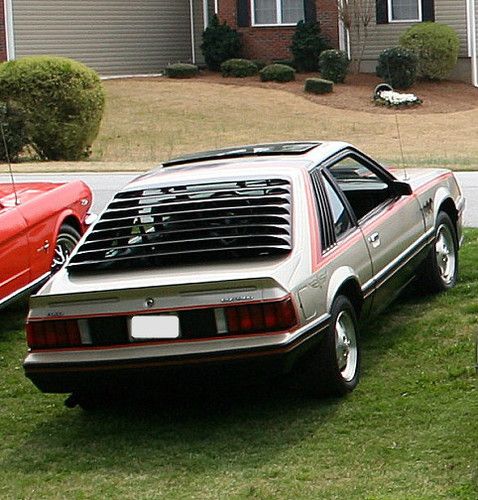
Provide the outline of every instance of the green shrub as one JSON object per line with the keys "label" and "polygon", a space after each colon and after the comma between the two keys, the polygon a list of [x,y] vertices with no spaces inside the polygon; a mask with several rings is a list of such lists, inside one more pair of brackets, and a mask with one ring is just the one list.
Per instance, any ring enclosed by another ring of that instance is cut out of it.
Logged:
{"label": "green shrub", "polygon": [[304,91],[317,94],[323,94],[332,92],[334,83],[333,81],[328,80],[320,78],[309,78],[305,80],[305,84]]}
{"label": "green shrub", "polygon": [[25,117],[23,112],[20,107],[10,100],[4,102],[0,102],[0,119],[3,130],[2,134],[0,130],[0,161],[13,161],[17,160],[19,155],[28,143],[26,128]]}
{"label": "green shrub", "polygon": [[322,36],[320,32],[320,25],[316,22],[310,22],[298,21],[292,40],[290,48],[293,56],[295,66],[298,71],[317,71],[319,56],[322,51],[328,48],[328,44]]}
{"label": "green shrub", "polygon": [[291,81],[295,79],[295,70],[289,66],[280,64],[272,64],[264,67],[260,72],[260,77],[262,81],[267,81],[286,82]]}
{"label": "green shrub", "polygon": [[455,31],[449,26],[433,22],[425,22],[413,26],[406,30],[400,38],[400,45],[413,51],[418,56],[418,75],[421,77],[434,80],[440,80],[446,78],[456,64],[459,51],[459,38]]}
{"label": "green shrub", "polygon": [[192,78],[198,74],[198,68],[195,64],[179,63],[175,63],[167,66],[165,70],[166,76],[170,78]]}
{"label": "green shrub", "polygon": [[92,144],[98,133],[104,108],[105,96],[101,82],[96,72],[78,62],[66,58],[46,56],[33,56],[0,64],[0,100],[14,100],[24,113],[27,132],[31,146],[42,159],[55,160],[77,160],[89,156]]}
{"label": "green shrub", "polygon": [[384,80],[388,84],[395,88],[405,89],[411,86],[415,83],[417,77],[418,63],[418,59],[414,52],[403,47],[394,47],[385,50],[380,53],[376,70],[376,74]]}
{"label": "green shrub", "polygon": [[258,73],[258,69],[257,65],[253,62],[249,60],[245,59],[229,59],[221,64],[221,72],[224,77],[246,77],[255,75]]}
{"label": "green shrub", "polygon": [[203,53],[207,67],[213,71],[219,71],[222,63],[226,60],[239,57],[241,49],[241,40],[238,32],[230,27],[225,22],[221,24],[217,15],[214,15],[210,24],[203,33],[203,41],[201,45],[201,49]]}
{"label": "green shrub", "polygon": [[350,62],[347,55],[344,51],[332,49],[322,51],[319,57],[319,66],[321,75],[324,79],[329,80],[335,83],[343,83],[345,80]]}
{"label": "green shrub", "polygon": [[274,64],[280,64],[289,66],[296,70],[297,70],[296,64],[295,64],[294,60],[286,59],[275,59],[271,62]]}

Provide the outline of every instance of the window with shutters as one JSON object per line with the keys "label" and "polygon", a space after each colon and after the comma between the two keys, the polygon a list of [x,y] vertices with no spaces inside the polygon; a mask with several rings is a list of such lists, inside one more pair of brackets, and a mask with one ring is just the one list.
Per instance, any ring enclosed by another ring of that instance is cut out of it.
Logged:
{"label": "window with shutters", "polygon": [[304,19],[304,0],[251,0],[252,24],[265,26],[274,25],[295,25],[299,21]]}
{"label": "window with shutters", "polygon": [[421,0],[388,0],[388,8],[389,22],[420,22],[422,19]]}

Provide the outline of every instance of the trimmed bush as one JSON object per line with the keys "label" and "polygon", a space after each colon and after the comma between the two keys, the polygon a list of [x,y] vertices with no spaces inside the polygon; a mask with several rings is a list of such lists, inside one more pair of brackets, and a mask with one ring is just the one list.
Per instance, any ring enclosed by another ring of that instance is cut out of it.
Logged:
{"label": "trimmed bush", "polygon": [[199,70],[197,66],[193,64],[183,63],[175,63],[167,66],[165,70],[166,76],[170,78],[191,78],[197,75]]}
{"label": "trimmed bush", "polygon": [[343,83],[345,80],[350,62],[347,55],[344,51],[333,49],[329,49],[321,52],[319,59],[319,66],[321,75],[324,79],[329,80],[335,83]]}
{"label": "trimmed bush", "polygon": [[298,70],[294,61],[289,59],[275,59],[271,62],[274,64],[281,64],[289,66],[296,70]]}
{"label": "trimmed bush", "polygon": [[24,113],[29,143],[42,160],[77,160],[90,156],[91,146],[98,133],[105,102],[105,94],[97,73],[81,63],[67,58],[47,56],[32,56],[9,62],[0,65],[0,99],[7,102],[14,101]]}
{"label": "trimmed bush", "polygon": [[272,64],[265,67],[259,72],[260,74],[261,81],[267,81],[286,82],[290,81],[295,80],[295,70],[289,66],[280,64]]}
{"label": "trimmed bush", "polygon": [[418,63],[418,59],[414,52],[403,47],[394,47],[383,50],[379,56],[378,63],[376,70],[376,74],[380,77],[387,83],[394,88],[406,89],[414,84],[417,77]]}
{"label": "trimmed bush", "polygon": [[328,80],[320,78],[309,78],[305,80],[305,84],[304,91],[317,94],[323,94],[332,92],[334,83],[333,81]]}
{"label": "trimmed bush", "polygon": [[258,73],[258,69],[257,65],[253,62],[249,60],[245,59],[230,59],[221,64],[221,72],[224,77],[246,77],[255,75]]}
{"label": "trimmed bush", "polygon": [[201,45],[201,49],[203,53],[207,67],[213,71],[219,71],[222,63],[230,59],[239,57],[241,49],[241,40],[238,32],[230,27],[226,22],[221,24],[217,15],[214,15],[210,24],[203,33],[203,41]]}
{"label": "trimmed bush", "polygon": [[446,78],[457,62],[459,50],[459,38],[455,31],[449,26],[433,22],[425,22],[413,26],[406,30],[400,38],[400,45],[413,51],[418,56],[418,76],[433,80],[441,80]]}
{"label": "trimmed bush", "polygon": [[318,71],[318,66],[319,56],[322,51],[328,48],[328,44],[321,34],[318,22],[310,22],[298,21],[292,40],[290,48],[293,56],[295,66],[298,71]]}
{"label": "trimmed bush", "polygon": [[[0,161],[16,161],[19,155],[28,143],[26,129],[25,116],[21,109],[11,100],[6,102],[0,102],[0,119],[3,129],[4,138],[0,131]],[[5,142],[7,149],[5,149]]]}

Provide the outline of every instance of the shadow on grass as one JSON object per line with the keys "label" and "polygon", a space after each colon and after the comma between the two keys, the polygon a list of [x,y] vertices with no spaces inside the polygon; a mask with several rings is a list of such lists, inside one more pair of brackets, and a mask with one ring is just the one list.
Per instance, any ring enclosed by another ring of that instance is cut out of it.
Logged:
{"label": "shadow on grass", "polygon": [[125,401],[122,407],[115,405],[90,413],[78,409],[70,410],[57,408],[56,415],[44,420],[25,436],[23,443],[6,456],[1,465],[2,469],[28,472],[32,470],[57,473],[63,471],[89,471],[113,467],[123,471],[151,473],[166,468],[193,470],[219,470],[230,468],[232,463],[240,467],[260,466],[268,462],[276,463],[282,450],[298,444],[306,437],[316,435],[319,441],[325,426],[345,400],[332,400],[318,401],[305,398],[276,386],[258,386],[251,388],[235,388],[228,392],[222,387],[218,390],[194,394],[179,392],[160,403]]}

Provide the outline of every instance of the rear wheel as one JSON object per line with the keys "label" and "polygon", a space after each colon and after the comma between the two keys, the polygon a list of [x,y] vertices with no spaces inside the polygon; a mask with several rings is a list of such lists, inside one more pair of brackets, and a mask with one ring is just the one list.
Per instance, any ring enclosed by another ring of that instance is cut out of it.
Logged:
{"label": "rear wheel", "polygon": [[444,291],[454,287],[456,283],[458,270],[458,245],[455,227],[447,213],[441,212],[437,216],[434,243],[425,261],[419,277],[422,283],[429,292],[436,293]]}
{"label": "rear wheel", "polygon": [[63,224],[60,229],[57,238],[55,245],[54,254],[51,266],[52,273],[57,272],[63,265],[77,244],[81,237],[79,232],[69,224]]}
{"label": "rear wheel", "polygon": [[358,383],[360,368],[360,352],[358,342],[358,332],[356,314],[351,302],[347,297],[341,295],[336,297],[332,305],[330,323],[320,344],[307,360],[305,365],[306,389],[310,390],[315,396],[342,396],[352,391]]}

